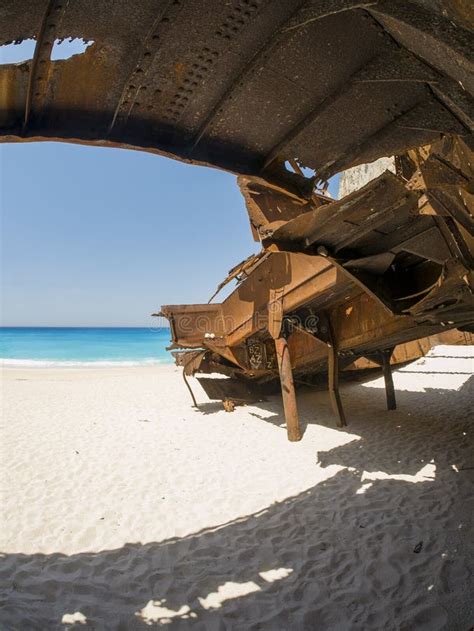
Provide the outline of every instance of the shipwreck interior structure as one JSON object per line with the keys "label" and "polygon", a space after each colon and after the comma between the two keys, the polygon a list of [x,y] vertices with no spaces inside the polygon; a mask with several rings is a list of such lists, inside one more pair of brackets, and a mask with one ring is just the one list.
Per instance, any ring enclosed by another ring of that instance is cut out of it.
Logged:
{"label": "shipwreck interior structure", "polygon": [[[235,172],[248,210],[251,228],[263,250],[230,272],[242,282],[222,304],[164,306],[161,311],[170,321],[178,360],[186,374],[219,372],[226,376],[226,406],[280,379],[290,440],[300,439],[294,381],[328,370],[330,396],[340,425],[346,422],[338,388],[339,370],[368,360],[383,365],[389,408],[395,405],[389,358],[404,355],[397,346],[453,329],[468,334],[474,330],[473,274],[474,140],[474,6],[470,0],[92,0],[3,0],[0,5],[0,46],[35,40],[34,55],[22,63],[0,65],[0,140],[6,142],[53,140],[142,150]],[[393,156],[395,166],[341,199],[332,201],[326,193],[326,182],[333,175],[384,156]],[[53,46],[68,38],[88,41],[87,50],[66,60],[51,60]],[[221,396],[217,380],[208,380],[206,387],[212,397]]]}
{"label": "shipwreck interior structure", "polygon": [[[238,287],[220,304],[164,306],[161,313],[170,320],[174,349],[190,349],[175,354],[186,375],[220,372],[228,379],[199,379],[210,398],[221,398],[229,408],[234,401],[256,401],[279,374],[290,441],[300,438],[294,380],[304,381],[321,371],[327,371],[329,394],[340,427],[347,423],[338,389],[339,369],[363,368],[368,360],[383,367],[389,410],[396,407],[390,364],[417,358],[424,349],[407,344],[420,338],[428,338],[454,328],[467,333],[473,332],[474,298],[472,292],[472,218],[468,211],[473,175],[474,154],[460,138],[444,138],[433,145],[411,150],[395,159],[396,173],[387,170],[361,188],[336,201],[316,194],[307,203],[253,178],[240,177],[240,185],[246,200],[252,229],[262,242],[262,251],[231,271],[227,280],[239,277]],[[473,337],[458,334],[444,340],[469,344]]]}

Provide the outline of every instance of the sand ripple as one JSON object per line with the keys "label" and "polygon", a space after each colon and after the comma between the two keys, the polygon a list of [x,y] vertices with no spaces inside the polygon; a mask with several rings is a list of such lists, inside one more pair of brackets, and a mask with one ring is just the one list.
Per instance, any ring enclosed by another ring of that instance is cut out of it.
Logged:
{"label": "sand ripple", "polygon": [[1,461],[2,479],[0,630],[11,631],[62,629],[132,630],[163,626],[170,629],[237,630],[409,631],[466,630],[473,624],[473,483],[472,348],[447,347],[396,375],[399,407],[395,412],[386,412],[381,381],[345,386],[342,393],[350,426],[336,430],[325,392],[300,393],[300,412],[307,426],[302,443],[287,443],[278,398],[228,414],[210,402],[199,413],[191,409],[179,374],[173,368],[78,370],[5,370]]}

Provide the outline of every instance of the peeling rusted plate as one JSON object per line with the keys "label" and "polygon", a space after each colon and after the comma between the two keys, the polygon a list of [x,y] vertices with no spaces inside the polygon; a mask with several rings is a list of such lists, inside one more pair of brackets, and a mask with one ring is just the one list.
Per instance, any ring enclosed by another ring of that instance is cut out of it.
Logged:
{"label": "peeling rusted plate", "polygon": [[386,172],[363,187],[340,200],[317,208],[286,223],[273,234],[270,241],[281,242],[297,242],[303,251],[314,242],[336,250],[344,248],[344,241],[349,245],[349,238],[359,239],[367,232],[381,228],[390,221],[401,224],[412,207],[416,205],[419,194],[407,191],[402,181],[390,171]]}
{"label": "peeling rusted plate", "polygon": [[[431,142],[441,134],[466,134],[474,127],[471,16],[458,2],[428,3],[419,1],[295,0],[167,0],[113,1],[113,11],[107,0],[37,0],[4,0],[0,7],[0,44],[32,38],[37,40],[36,62],[0,66],[0,139],[8,142],[34,139],[57,140],[140,149],[200,164],[211,165],[240,174],[259,176],[302,198],[311,199],[312,180],[286,170],[285,161],[294,159],[316,170],[316,178],[324,178],[346,167]],[[56,39],[83,38],[94,43],[83,53],[66,60],[50,61],[50,53]]]}
{"label": "peeling rusted plate", "polygon": [[193,376],[200,368],[205,356],[207,351],[189,351],[173,352],[172,355],[174,357],[176,365],[183,367],[184,373],[188,376]]}
{"label": "peeling rusted plate", "polygon": [[279,288],[273,288],[269,290],[268,313],[268,330],[270,335],[273,339],[277,339],[280,336],[284,314],[283,311],[283,299],[285,292],[284,286]]}
{"label": "peeling rusted plate", "polygon": [[231,269],[226,277],[218,286],[216,290],[209,300],[210,304],[218,293],[230,282],[235,279],[240,282],[251,274],[262,261],[269,257],[269,253],[263,250],[256,255],[252,255]]}

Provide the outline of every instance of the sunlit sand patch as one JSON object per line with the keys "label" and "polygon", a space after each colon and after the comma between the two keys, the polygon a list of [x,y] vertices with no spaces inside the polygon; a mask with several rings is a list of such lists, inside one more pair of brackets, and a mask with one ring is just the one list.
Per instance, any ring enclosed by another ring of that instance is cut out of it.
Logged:
{"label": "sunlit sand patch", "polygon": [[[139,611],[134,614],[148,625],[158,623],[163,625],[172,623],[173,619],[178,618],[184,619],[197,618],[198,614],[187,605],[182,606],[176,610],[171,609],[165,606],[166,599],[160,600],[151,600]],[[206,597],[197,599],[204,610],[220,609],[226,601],[242,597],[254,593],[262,591],[261,587],[252,581],[241,583],[233,582],[229,581],[219,586],[216,592],[209,593]],[[290,568],[284,568],[280,568],[259,572],[259,576],[268,583],[272,583],[288,577],[294,571]]]}
{"label": "sunlit sand patch", "polygon": [[429,463],[423,467],[414,475],[404,474],[390,474],[381,471],[371,472],[364,471],[361,477],[361,481],[370,480],[398,480],[412,483],[425,482],[434,482],[436,471],[436,465],[432,463]]}
{"label": "sunlit sand patch", "polygon": [[218,588],[217,592],[211,592],[207,597],[198,599],[201,605],[205,609],[217,609],[221,607],[223,603],[227,600],[238,598],[252,593],[261,591],[261,588],[253,581],[243,583],[231,582],[227,582],[220,586]]}
{"label": "sunlit sand patch", "polygon": [[[472,348],[468,346],[461,347],[445,346],[434,347],[426,356],[412,363],[397,369],[393,374],[395,389],[410,392],[424,392],[433,389],[459,391],[474,373],[474,359],[472,355]],[[364,388],[386,388],[382,377],[363,384]],[[416,376],[423,376],[422,380]]]}
{"label": "sunlit sand patch", "polygon": [[162,605],[166,602],[166,598],[162,600],[150,600],[143,609],[135,614],[138,617],[146,624],[150,625],[154,623],[166,624],[170,624],[174,618],[180,618],[185,619],[198,617],[195,613],[191,611],[190,607],[186,605],[181,606],[177,611]]}
{"label": "sunlit sand patch", "polygon": [[360,440],[362,438],[357,434],[353,433],[353,430],[349,427],[341,429],[337,429],[316,424],[309,424],[306,430],[305,435],[317,434],[318,438],[318,447],[321,443],[324,447],[324,451],[328,451],[332,449],[346,445],[354,441]]}
{"label": "sunlit sand patch", "polygon": [[294,570],[290,568],[285,568],[281,568],[275,569],[260,572],[259,575],[262,578],[267,582],[272,583],[275,581],[281,580],[288,577]]}
{"label": "sunlit sand patch", "polygon": [[87,619],[85,615],[80,612],[75,612],[71,614],[64,614],[62,618],[61,623],[66,625],[79,624],[83,625],[87,624]]}
{"label": "sunlit sand patch", "polygon": [[[243,583],[231,582],[227,582],[218,587],[218,591],[209,593],[207,597],[198,599],[201,605],[205,609],[219,609],[225,601],[241,597],[253,593],[261,591],[261,587],[252,581]],[[280,568],[259,572],[259,576],[267,582],[272,583],[288,577],[293,572],[292,568]]]}
{"label": "sunlit sand patch", "polygon": [[444,359],[448,358],[452,359],[457,357],[466,358],[472,358],[473,354],[473,346],[455,345],[437,345],[431,349],[427,356],[431,358],[440,358]]}
{"label": "sunlit sand patch", "polygon": [[356,495],[361,495],[366,493],[373,485],[372,481],[368,483],[364,484],[356,491]]}
{"label": "sunlit sand patch", "polygon": [[[394,373],[394,379],[395,391],[420,392],[428,392],[431,390],[440,390],[459,391],[470,378],[471,374],[451,374],[447,375],[440,373],[423,375],[423,381],[420,381],[414,371],[409,372],[400,372]],[[361,385],[365,388],[384,389],[385,387],[383,377]]]}
{"label": "sunlit sand patch", "polygon": [[[5,444],[2,474],[5,479],[5,527],[0,528],[1,549],[17,588],[11,609],[2,611],[7,629],[27,628],[31,619],[42,629],[136,626],[174,629],[180,626],[227,627],[253,628],[272,615],[267,628],[392,628],[394,618],[405,628],[454,629],[453,616],[439,607],[456,607],[470,587],[461,545],[458,552],[449,541],[469,542],[468,509],[472,394],[467,386],[457,393],[448,386],[439,393],[430,391],[433,380],[466,375],[432,374],[428,362],[424,374],[402,373],[421,392],[400,397],[398,411],[385,411],[383,390],[368,392],[357,384],[342,392],[352,412],[347,429],[336,428],[326,392],[300,391],[299,400],[302,422],[308,423],[302,442],[289,445],[285,431],[278,428],[281,401],[273,397],[264,405],[238,407],[231,416],[219,408],[198,412],[191,409],[179,374],[171,367],[148,369],[6,370],[5,424],[2,440]],[[88,585],[87,604],[64,605],[65,615],[43,605],[49,598],[61,604],[73,570],[78,584]],[[288,610],[302,612],[301,622],[288,626]],[[114,577],[104,599],[104,574]],[[153,592],[143,592],[144,585],[153,585]]]}

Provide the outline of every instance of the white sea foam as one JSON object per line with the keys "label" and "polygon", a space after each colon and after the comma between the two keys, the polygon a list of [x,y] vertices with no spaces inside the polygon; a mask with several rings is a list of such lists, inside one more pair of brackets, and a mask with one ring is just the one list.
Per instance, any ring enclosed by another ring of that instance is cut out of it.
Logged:
{"label": "white sea foam", "polygon": [[169,363],[164,360],[154,358],[150,358],[141,360],[93,360],[87,361],[65,360],[40,360],[26,359],[0,358],[0,364],[4,367],[33,368],[39,368],[52,367],[63,368],[88,367],[92,368],[109,367],[119,367],[148,366],[159,365]]}

